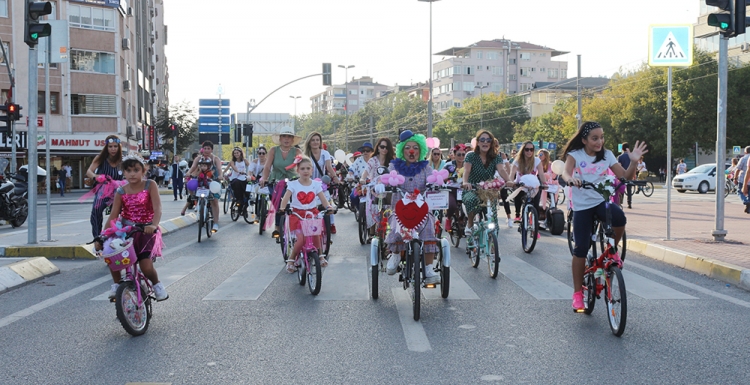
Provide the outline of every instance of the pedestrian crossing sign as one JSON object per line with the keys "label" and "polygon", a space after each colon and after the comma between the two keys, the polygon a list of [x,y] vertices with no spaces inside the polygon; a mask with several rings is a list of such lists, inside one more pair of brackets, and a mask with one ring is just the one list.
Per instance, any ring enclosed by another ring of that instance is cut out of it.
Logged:
{"label": "pedestrian crossing sign", "polygon": [[682,67],[692,65],[693,59],[693,25],[653,25],[649,27],[649,65],[654,66],[675,66]]}

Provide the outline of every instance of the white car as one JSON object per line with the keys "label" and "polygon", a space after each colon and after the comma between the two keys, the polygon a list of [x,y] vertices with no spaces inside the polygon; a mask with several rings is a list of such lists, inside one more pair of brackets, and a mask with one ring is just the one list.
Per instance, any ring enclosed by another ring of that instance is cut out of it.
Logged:
{"label": "white car", "polygon": [[678,192],[683,193],[687,190],[697,191],[702,194],[715,190],[716,186],[716,165],[713,163],[709,164],[704,164],[694,168],[687,172],[687,173],[675,176],[672,181],[672,185]]}

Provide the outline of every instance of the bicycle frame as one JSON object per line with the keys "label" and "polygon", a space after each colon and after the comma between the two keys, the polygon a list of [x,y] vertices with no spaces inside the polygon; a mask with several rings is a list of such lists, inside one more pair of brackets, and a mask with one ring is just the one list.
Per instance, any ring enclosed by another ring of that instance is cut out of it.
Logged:
{"label": "bicycle frame", "polygon": [[487,200],[485,210],[482,214],[480,220],[475,222],[477,229],[472,232],[474,235],[478,235],[478,242],[473,246],[467,246],[467,254],[472,249],[477,247],[480,248],[480,253],[485,255],[489,253],[489,243],[488,241],[490,232],[497,234],[498,230],[497,211],[497,200]]}

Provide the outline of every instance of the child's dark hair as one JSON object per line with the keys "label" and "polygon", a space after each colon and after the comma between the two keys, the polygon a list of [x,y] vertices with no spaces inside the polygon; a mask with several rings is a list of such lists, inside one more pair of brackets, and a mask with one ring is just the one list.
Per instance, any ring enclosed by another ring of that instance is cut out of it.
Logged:
{"label": "child's dark hair", "polygon": [[[588,138],[590,131],[598,128],[602,128],[600,124],[596,122],[587,121],[582,123],[576,134],[566,145],[562,154],[561,158],[565,159],[568,153],[576,150],[583,149],[584,147],[583,139]],[[606,149],[603,145],[601,150],[595,154],[595,158],[594,163],[598,162],[604,159],[606,151]]]}
{"label": "child's dark hair", "polygon": [[121,165],[122,170],[124,171],[133,168],[137,165],[139,165],[144,171],[145,173],[146,167],[144,164],[139,161],[135,159],[128,159],[124,161],[123,161]]}
{"label": "child's dark hair", "polygon": [[209,140],[207,140],[203,142],[201,148],[203,148],[208,147],[212,149],[214,148],[213,143]]}

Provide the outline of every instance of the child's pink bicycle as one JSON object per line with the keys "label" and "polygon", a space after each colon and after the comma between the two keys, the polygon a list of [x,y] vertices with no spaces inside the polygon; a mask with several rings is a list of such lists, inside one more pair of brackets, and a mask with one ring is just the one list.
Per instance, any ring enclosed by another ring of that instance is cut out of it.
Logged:
{"label": "child's pink bicycle", "polygon": [[295,235],[290,231],[289,224],[291,215],[295,215],[300,220],[302,233],[305,238],[305,242],[301,251],[298,255],[294,256],[294,264],[297,268],[298,283],[302,286],[307,281],[308,287],[311,294],[315,295],[319,294],[322,281],[322,269],[319,251],[314,243],[314,237],[319,236],[323,233],[324,227],[324,216],[332,213],[328,211],[321,211],[316,215],[309,213],[304,217],[294,212],[287,206],[286,212],[284,237],[285,251],[285,260],[291,260],[291,254],[295,240]]}

